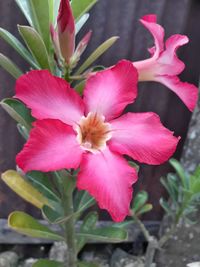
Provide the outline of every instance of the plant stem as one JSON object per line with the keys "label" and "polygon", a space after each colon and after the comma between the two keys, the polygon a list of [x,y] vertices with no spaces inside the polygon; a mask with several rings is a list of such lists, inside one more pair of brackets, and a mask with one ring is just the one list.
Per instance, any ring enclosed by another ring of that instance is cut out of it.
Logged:
{"label": "plant stem", "polygon": [[149,233],[145,226],[142,222],[137,216],[135,213],[132,213],[132,217],[136,223],[137,223],[141,230],[147,242],[150,242],[152,239],[152,237]]}
{"label": "plant stem", "polygon": [[145,257],[145,263],[144,267],[151,267],[152,263],[153,263],[156,250],[158,247],[158,242],[156,238],[152,237],[151,238],[151,239],[148,243],[147,249]]}
{"label": "plant stem", "polygon": [[[75,222],[73,217],[71,217],[64,225],[65,233],[65,237],[68,248],[68,264],[65,266],[75,267],[77,266],[76,243],[75,238]],[[64,207],[65,211],[65,215],[68,216],[72,214],[73,212],[72,193],[70,197],[69,195],[65,197]]]}
{"label": "plant stem", "polygon": [[[75,226],[75,221],[73,216],[63,224],[65,233],[65,238],[67,246],[68,252],[68,262],[64,263],[66,267],[77,267],[77,260],[76,245]],[[72,177],[63,177],[63,197],[62,197],[64,212],[65,212],[65,216],[69,216],[73,214],[74,213],[73,208],[73,199],[74,181],[74,177],[70,176]]]}

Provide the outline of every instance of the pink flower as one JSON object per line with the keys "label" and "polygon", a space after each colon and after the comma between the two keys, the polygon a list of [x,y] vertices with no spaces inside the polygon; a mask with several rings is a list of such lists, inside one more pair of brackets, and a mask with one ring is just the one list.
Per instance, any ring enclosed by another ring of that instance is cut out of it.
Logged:
{"label": "pink flower", "polygon": [[189,42],[187,36],[176,34],[167,39],[166,43],[164,45],[164,29],[160,25],[156,23],[156,15],[146,15],[141,19],[141,23],[150,31],[154,38],[155,46],[149,50],[153,57],[142,61],[134,62],[134,65],[137,69],[139,74],[139,81],[156,81],[161,83],[165,85],[175,93],[179,96],[179,98],[183,101],[190,111],[194,110],[197,101],[198,95],[198,89],[193,85],[185,82],[181,82],[177,75],[178,75],[185,69],[185,64],[181,60],[177,58],[176,51],[179,47]]}
{"label": "pink flower", "polygon": [[132,196],[132,185],[137,179],[137,173],[122,156],[127,155],[140,162],[151,164],[160,164],[167,160],[175,151],[179,138],[174,137],[172,132],[165,128],[161,123],[158,116],[153,113],[129,113],[121,115],[126,106],[134,101],[137,95],[137,72],[132,63],[123,59],[112,68],[96,73],[87,80],[82,99],[65,80],[52,76],[47,70],[37,70],[21,76],[17,81],[15,98],[20,99],[32,110],[32,114],[37,120],[23,149],[17,156],[16,162],[23,171],[39,170],[45,172],[80,167],[77,180],[77,187],[81,190],[86,190],[98,201],[100,208],[108,210],[114,221],[122,221],[129,213],[129,207]]}
{"label": "pink flower", "polygon": [[61,53],[67,64],[69,64],[71,56],[73,55],[75,47],[75,22],[69,0],[61,0],[60,4],[58,17],[57,20],[57,30],[55,31],[51,25],[50,29],[53,42],[57,53]]}

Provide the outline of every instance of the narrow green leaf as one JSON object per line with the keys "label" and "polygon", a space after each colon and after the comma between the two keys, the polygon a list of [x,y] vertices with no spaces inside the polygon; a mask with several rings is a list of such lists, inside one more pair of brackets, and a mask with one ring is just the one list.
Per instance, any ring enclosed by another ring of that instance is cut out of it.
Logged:
{"label": "narrow green leaf", "polygon": [[9,58],[4,55],[0,53],[0,67],[2,67],[4,69],[16,79],[24,73],[18,68],[16,64],[12,62]]}
{"label": "narrow green leaf", "polygon": [[22,198],[33,205],[40,209],[45,205],[48,205],[48,200],[30,184],[20,176],[20,174],[13,170],[8,170],[1,175],[2,179],[12,190]]}
{"label": "narrow green leaf", "polygon": [[54,232],[46,226],[42,224],[35,219],[31,216],[23,212],[17,211],[15,211],[9,215],[8,222],[9,227],[10,227],[14,230],[22,234],[37,238],[43,238],[53,240],[62,241],[63,239],[63,237],[58,234]]}
{"label": "narrow green leaf", "polygon": [[133,203],[132,208],[135,214],[136,213],[137,213],[138,210],[142,208],[148,199],[148,193],[145,191],[142,191],[138,192],[134,198],[134,199]]}
{"label": "narrow green leaf", "polygon": [[28,51],[17,38],[7,31],[5,29],[1,28],[0,29],[0,37],[2,38],[18,52],[33,68],[38,69],[38,66],[34,61],[31,54]]}
{"label": "narrow green leaf", "polygon": [[[95,227],[98,220],[98,216],[97,212],[89,212],[84,219],[80,229],[81,229],[82,232],[87,232],[94,228]],[[77,241],[77,252],[81,252],[80,251],[84,246],[87,242],[87,238],[83,237],[79,237]]]}
{"label": "narrow green leaf", "polygon": [[33,23],[31,16],[31,12],[29,4],[29,0],[15,0],[15,1],[23,13],[27,20],[31,26],[34,26]]}
{"label": "narrow green leaf", "polygon": [[71,5],[74,17],[76,21],[80,19],[82,16],[83,15],[86,13],[96,4],[97,0],[72,0]]}
{"label": "narrow green leaf", "polygon": [[31,13],[32,20],[35,28],[42,38],[47,49],[48,50],[49,50],[50,42],[50,28],[49,9],[49,0],[29,0],[30,9]]}
{"label": "narrow green leaf", "polygon": [[80,67],[77,71],[75,75],[79,75],[80,74],[93,64],[93,62],[94,62],[103,54],[117,41],[119,37],[115,36],[107,40],[98,47],[88,58]]}
{"label": "narrow green leaf", "polygon": [[85,85],[86,81],[84,80],[80,82],[74,87],[76,91],[77,92],[81,95],[82,95]]}
{"label": "narrow green leaf", "polygon": [[48,0],[49,12],[49,19],[50,23],[53,23],[54,17],[54,0]]}
{"label": "narrow green leaf", "polygon": [[166,178],[162,177],[160,179],[161,184],[164,186],[170,196],[172,194],[171,189],[166,180]]}
{"label": "narrow green leaf", "polygon": [[126,220],[128,221],[124,221],[120,223],[116,223],[112,224],[112,227],[121,228],[125,228],[134,222],[131,221],[133,220]]}
{"label": "narrow green leaf", "polygon": [[25,126],[24,126],[19,123],[17,124],[17,128],[22,137],[26,140],[28,140],[29,136],[29,132]]}
{"label": "narrow green leaf", "polygon": [[195,170],[193,174],[193,176],[194,176],[199,179],[200,179],[200,165],[198,165]]}
{"label": "narrow green leaf", "polygon": [[28,26],[24,26],[18,25],[18,28],[21,35],[30,51],[35,59],[38,63],[42,70],[43,69],[47,69],[51,70],[51,68],[49,63],[48,54],[44,43],[42,39],[39,34],[38,34],[34,28]]}
{"label": "narrow green leaf", "polygon": [[63,263],[55,261],[44,259],[40,259],[42,260],[39,260],[35,263],[34,263],[32,267],[48,267],[46,266],[51,267],[64,267]]}
{"label": "narrow green leaf", "polygon": [[32,185],[40,191],[43,195],[49,199],[49,201],[56,202],[60,202],[60,200],[56,193],[52,190],[53,186],[50,181],[50,179],[47,174],[37,171],[31,171],[26,174],[26,178],[30,181]]}
{"label": "narrow green leaf", "polygon": [[179,176],[181,179],[182,183],[185,188],[189,187],[188,186],[187,179],[188,181],[187,175],[186,175],[184,170],[180,163],[175,159],[171,158],[173,159],[170,159],[169,163],[170,161],[170,163],[176,171]]}
{"label": "narrow green leaf", "polygon": [[1,105],[7,112],[11,117],[25,127],[30,130],[32,122],[34,120],[30,113],[30,112],[25,106],[23,103],[15,99],[9,98],[5,98],[7,99],[3,99],[0,103]]}
{"label": "narrow green leaf", "polygon": [[167,201],[162,198],[161,198],[159,202],[160,204],[167,214],[170,214],[168,215],[172,214],[172,211]]}
{"label": "narrow green leaf", "polygon": [[79,230],[81,231],[76,235],[79,237],[83,237],[91,240],[95,240],[105,242],[109,242],[116,243],[121,242],[127,240],[127,232],[123,229],[122,229],[115,227],[110,226],[108,227],[99,228],[95,229],[92,229],[89,231],[88,232]]}
{"label": "narrow green leaf", "polygon": [[82,191],[77,190],[75,195],[74,202],[74,210],[77,212],[82,212],[87,209],[94,205],[96,203],[95,199],[86,192],[87,191],[81,190]]}
{"label": "narrow green leaf", "polygon": [[61,208],[56,210],[46,205],[45,204],[42,208],[42,213],[45,218],[46,219],[47,219],[49,223],[56,224],[58,224],[60,220],[62,220],[64,216],[64,214],[63,209],[61,212]]}
{"label": "narrow green leaf", "polygon": [[75,27],[76,25],[76,34],[78,34],[81,29],[87,21],[89,18],[89,14],[87,13],[85,14],[77,21]]}
{"label": "narrow green leaf", "polygon": [[58,12],[60,4],[60,0],[54,0],[54,16],[53,23],[55,27],[57,23]]}
{"label": "narrow green leaf", "polygon": [[142,208],[138,210],[137,215],[141,215],[148,212],[152,210],[153,207],[152,204],[146,203],[148,204],[145,204]]}

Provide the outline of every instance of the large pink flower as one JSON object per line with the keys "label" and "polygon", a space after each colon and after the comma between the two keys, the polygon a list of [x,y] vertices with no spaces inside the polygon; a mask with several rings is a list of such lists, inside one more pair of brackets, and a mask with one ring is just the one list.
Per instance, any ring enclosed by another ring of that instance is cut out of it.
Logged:
{"label": "large pink flower", "polygon": [[87,190],[98,202],[100,207],[107,210],[115,221],[121,221],[129,214],[129,207],[132,196],[132,185],[137,179],[137,173],[122,156],[125,154],[140,162],[151,164],[160,164],[167,160],[175,151],[179,138],[174,137],[172,132],[166,129],[161,123],[158,116],[153,113],[130,113],[120,116],[127,105],[135,100],[137,93],[137,72],[131,62],[123,60],[113,67],[95,74],[86,81],[83,99],[76,93],[65,80],[52,76],[47,70],[32,71],[20,77],[16,85],[16,97],[25,103],[32,111],[32,115],[37,119],[31,132],[30,137],[23,149],[17,156],[17,165],[26,172],[32,170],[53,171],[65,168],[80,168],[77,181],[77,187],[82,190]]}
{"label": "large pink flower", "polygon": [[178,75],[185,69],[185,64],[178,58],[176,54],[176,50],[181,46],[188,43],[188,39],[187,36],[176,34],[167,39],[166,43],[164,45],[164,29],[160,25],[156,23],[156,15],[145,15],[141,20],[142,24],[150,31],[154,38],[155,46],[149,50],[153,57],[142,61],[134,62],[134,66],[137,68],[139,75],[139,81],[156,81],[161,83],[165,85],[180,97],[181,101],[182,100],[191,112],[194,110],[197,101],[198,95],[198,91],[197,87],[191,84],[185,82],[181,82],[177,75]]}

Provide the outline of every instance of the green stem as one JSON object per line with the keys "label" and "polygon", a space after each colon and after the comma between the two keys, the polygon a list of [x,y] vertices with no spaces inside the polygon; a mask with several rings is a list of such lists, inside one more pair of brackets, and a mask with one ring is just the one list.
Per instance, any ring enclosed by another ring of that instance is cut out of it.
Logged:
{"label": "green stem", "polygon": [[158,243],[157,239],[150,235],[149,231],[147,229],[140,219],[139,219],[135,213],[132,213],[132,217],[136,223],[137,223],[141,230],[145,238],[148,243],[147,249],[145,257],[145,263],[144,267],[151,267],[151,266],[153,262],[156,250],[158,247]]}
{"label": "green stem", "polygon": [[136,223],[137,223],[143,234],[147,242],[150,242],[152,239],[152,237],[149,233],[147,229],[140,219],[139,219],[135,213],[132,213],[132,217]]}
{"label": "green stem", "polygon": [[[64,266],[69,267],[77,267],[77,260],[76,245],[75,226],[75,221],[73,216],[70,216],[72,217],[63,224],[63,225],[65,233],[65,238],[67,246],[68,254],[68,262],[66,262]],[[74,213],[73,206],[73,201],[74,181],[74,177],[70,176],[71,177],[63,177],[63,195],[62,199],[65,216],[69,216],[73,214]]]}
{"label": "green stem", "polygon": [[175,232],[176,230],[177,224],[173,225],[175,224],[173,224],[170,229],[170,230],[165,233],[160,239],[158,243],[159,248],[162,248],[165,244],[172,236]]}
{"label": "green stem", "polygon": [[[65,234],[65,238],[68,248],[68,262],[66,266],[71,267],[76,267],[77,265],[77,259],[76,248],[75,226],[75,222],[73,217],[72,217],[64,224]],[[72,214],[73,212],[72,193],[71,196],[67,195],[66,195],[64,203],[65,215],[68,216]]]}

